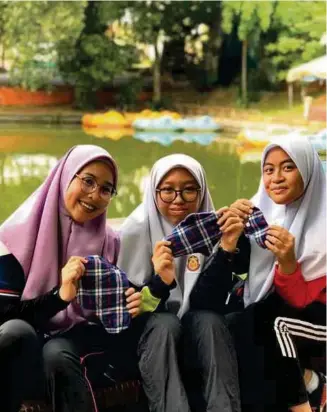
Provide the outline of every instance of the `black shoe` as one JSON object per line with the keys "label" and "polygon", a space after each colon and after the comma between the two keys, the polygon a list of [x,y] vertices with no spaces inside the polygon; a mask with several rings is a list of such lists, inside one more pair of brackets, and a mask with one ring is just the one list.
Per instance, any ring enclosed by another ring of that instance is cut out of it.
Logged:
{"label": "black shoe", "polygon": [[315,372],[318,374],[319,382],[318,386],[312,393],[308,395],[310,405],[312,409],[312,412],[321,412],[325,411],[326,401],[326,378],[322,373],[318,372]]}

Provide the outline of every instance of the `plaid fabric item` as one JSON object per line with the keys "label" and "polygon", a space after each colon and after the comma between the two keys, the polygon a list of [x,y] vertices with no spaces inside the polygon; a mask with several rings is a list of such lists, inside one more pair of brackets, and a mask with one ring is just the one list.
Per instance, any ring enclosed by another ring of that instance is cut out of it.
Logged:
{"label": "plaid fabric item", "polygon": [[260,209],[256,207],[253,207],[253,211],[249,218],[247,223],[245,225],[245,235],[249,237],[254,235],[255,240],[260,247],[266,249],[265,241],[268,228],[268,224]]}
{"label": "plaid fabric item", "polygon": [[[208,257],[212,252],[214,247],[222,236],[222,234],[217,223],[218,218],[216,212],[204,212],[191,214],[183,220],[180,224],[176,226],[171,234],[164,239],[171,242],[171,247],[174,257],[178,257],[194,253],[201,253]],[[247,237],[254,236],[256,241],[261,248],[266,248],[264,243],[266,236],[268,225],[262,213],[258,208],[254,207],[253,212],[245,226],[244,232]]]}
{"label": "plaid fabric item", "polygon": [[221,237],[221,233],[217,224],[217,214],[214,212],[203,212],[199,213],[194,213],[185,218],[181,223],[176,226],[171,234],[164,239],[171,242],[170,248],[172,249],[173,255],[175,258],[193,253],[201,253],[206,256],[210,255],[215,245]]}
{"label": "plaid fabric item", "polygon": [[105,258],[95,255],[91,256],[87,256],[86,272],[79,282],[79,289],[77,295],[77,301],[83,309],[90,310],[96,314],[104,326],[107,332],[112,334],[116,334],[129,327],[130,321],[130,315],[126,307],[125,292],[129,286],[129,283],[126,274],[117,267],[108,262]]}

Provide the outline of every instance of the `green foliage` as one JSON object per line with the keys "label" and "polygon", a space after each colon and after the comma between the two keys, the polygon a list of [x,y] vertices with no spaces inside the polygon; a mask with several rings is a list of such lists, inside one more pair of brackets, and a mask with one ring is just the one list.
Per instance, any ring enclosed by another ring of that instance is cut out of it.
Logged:
{"label": "green foliage", "polygon": [[100,2],[89,2],[85,10],[85,26],[75,46],[71,48],[70,54],[66,52],[69,46],[65,45],[66,53],[61,53],[60,66],[61,70],[65,77],[75,85],[75,98],[76,106],[83,108],[94,107],[96,104],[96,92],[100,87],[108,86],[116,75],[120,74],[135,61],[135,48],[129,45],[119,45],[111,38],[106,34],[107,24],[104,24],[104,18],[111,10],[113,19],[121,16],[123,12],[122,5],[109,2],[103,4]]}
{"label": "green foliage", "polygon": [[225,33],[231,33],[234,23],[237,22],[238,26],[238,36],[240,40],[248,40],[250,36],[254,35],[258,33],[267,31],[271,23],[271,19],[274,8],[275,1],[233,1],[223,0],[223,8],[222,15],[223,19],[222,23],[222,27]]}
{"label": "green foliage", "polygon": [[325,46],[320,44],[320,40],[326,29],[326,25],[325,21],[326,15],[326,3],[317,1],[284,2],[280,1],[277,6],[274,21],[274,25],[278,31],[278,38],[276,42],[268,44],[266,48],[267,55],[271,58],[272,64],[276,72],[276,81],[284,80],[289,69],[299,64],[307,62],[314,58],[322,56],[325,52]]}
{"label": "green foliage", "polygon": [[143,88],[143,83],[142,79],[133,79],[132,81],[127,83],[120,86],[116,102],[119,108],[123,110],[135,110],[135,105],[140,94]]}
{"label": "green foliage", "polygon": [[[12,79],[15,84],[19,84],[28,89],[35,90],[49,84],[49,82],[58,72],[55,68],[59,58],[58,53],[61,44],[64,43],[72,47],[75,43],[83,27],[83,14],[86,3],[84,0],[77,2],[56,1],[56,2],[43,0],[41,1],[9,2],[4,2],[5,7],[2,6],[2,22],[3,40],[8,48],[10,48],[10,56],[13,62],[11,71]],[[45,63],[53,63],[52,68],[48,70],[39,70],[33,71],[36,62]]]}

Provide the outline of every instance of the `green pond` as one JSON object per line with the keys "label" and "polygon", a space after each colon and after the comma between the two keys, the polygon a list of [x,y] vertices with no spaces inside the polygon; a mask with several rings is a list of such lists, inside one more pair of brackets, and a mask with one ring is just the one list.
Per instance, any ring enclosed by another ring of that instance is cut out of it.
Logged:
{"label": "green pond", "polygon": [[174,153],[182,153],[190,155],[199,161],[204,167],[206,171],[210,190],[216,208],[229,204],[234,200],[241,197],[249,198],[254,194],[258,186],[260,174],[260,149],[246,150],[237,144],[236,133],[232,134],[224,132],[214,135],[204,133],[200,135],[164,134],[156,136],[146,135],[98,137],[87,133],[79,126],[38,125],[22,124],[2,124],[0,128],[0,187],[1,191],[0,212],[0,223],[4,221],[42,182],[58,159],[71,147],[78,144],[93,144],[101,146],[110,152],[117,161],[119,169],[119,178],[118,195],[112,202],[108,211],[108,217],[113,218],[126,217],[141,202],[144,185],[151,168],[155,161],[166,155]]}

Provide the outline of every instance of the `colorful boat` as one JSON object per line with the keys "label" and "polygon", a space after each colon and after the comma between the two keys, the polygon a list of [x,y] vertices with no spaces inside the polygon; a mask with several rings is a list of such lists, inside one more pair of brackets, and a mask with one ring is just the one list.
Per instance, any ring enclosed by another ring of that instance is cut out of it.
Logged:
{"label": "colorful boat", "polygon": [[151,142],[155,142],[165,146],[168,146],[177,141],[182,141],[186,143],[195,143],[203,145],[208,145],[214,141],[219,137],[216,133],[202,133],[198,134],[192,133],[180,133],[176,132],[156,131],[136,131],[133,137],[138,140],[140,140],[147,143]]}
{"label": "colorful boat", "polygon": [[181,118],[177,119],[170,116],[171,115],[166,115],[158,118],[137,118],[132,124],[133,127],[138,130],[152,130],[191,131],[202,131],[200,132],[216,131],[220,129],[220,125],[210,116],[205,116],[190,118]]}
{"label": "colorful boat", "polygon": [[296,133],[305,136],[306,134],[306,128],[293,128],[290,126],[282,126],[272,125],[274,126],[269,126],[265,129],[252,129],[246,128],[240,131],[238,135],[237,134],[237,139],[239,142],[247,147],[263,148],[273,139],[283,138],[291,134]]}

